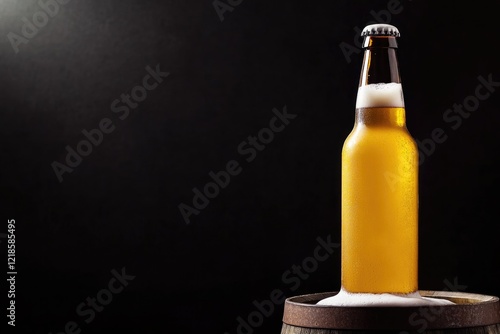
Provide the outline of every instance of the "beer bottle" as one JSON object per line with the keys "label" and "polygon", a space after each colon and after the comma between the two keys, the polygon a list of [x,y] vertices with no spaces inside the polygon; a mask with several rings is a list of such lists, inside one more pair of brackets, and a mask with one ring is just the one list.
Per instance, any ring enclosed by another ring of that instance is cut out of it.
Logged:
{"label": "beer bottle", "polygon": [[379,293],[410,293],[418,290],[418,154],[417,146],[406,128],[404,102],[396,54],[399,32],[396,27],[386,24],[374,24],[366,27],[362,30],[364,54],[356,103],[354,128],[345,141],[342,152],[342,221],[341,278],[342,288],[348,292]]}

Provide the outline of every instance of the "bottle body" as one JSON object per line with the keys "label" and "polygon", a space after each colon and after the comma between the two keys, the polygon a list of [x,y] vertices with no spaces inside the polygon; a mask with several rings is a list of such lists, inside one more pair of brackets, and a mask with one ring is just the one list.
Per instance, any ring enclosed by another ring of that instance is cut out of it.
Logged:
{"label": "bottle body", "polygon": [[342,288],[350,292],[381,293],[406,293],[415,292],[418,287],[418,151],[415,143],[405,126],[405,108],[400,107],[375,107],[357,108],[354,128],[344,143],[342,154]]}

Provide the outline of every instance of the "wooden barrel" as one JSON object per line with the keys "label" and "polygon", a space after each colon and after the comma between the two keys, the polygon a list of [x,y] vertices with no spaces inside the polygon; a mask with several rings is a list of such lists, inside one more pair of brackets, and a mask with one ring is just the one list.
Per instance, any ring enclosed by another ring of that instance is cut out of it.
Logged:
{"label": "wooden barrel", "polygon": [[420,291],[421,296],[446,299],[453,301],[456,305],[444,305],[413,307],[340,307],[315,305],[318,301],[336,294],[338,292],[321,293],[298,296],[289,298],[285,301],[283,323],[281,334],[349,334],[374,333],[393,333],[404,334],[408,333],[457,334],[500,334],[500,302],[499,297],[459,292],[437,291]]}

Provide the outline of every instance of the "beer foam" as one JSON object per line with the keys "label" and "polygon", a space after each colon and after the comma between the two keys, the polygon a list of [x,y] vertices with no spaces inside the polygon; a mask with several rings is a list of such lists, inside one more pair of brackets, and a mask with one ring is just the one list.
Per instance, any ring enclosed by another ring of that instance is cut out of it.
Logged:
{"label": "beer foam", "polygon": [[404,103],[402,87],[400,83],[378,83],[376,84],[372,84],[361,86],[358,89],[356,104],[356,108],[383,107],[404,107]]}
{"label": "beer foam", "polygon": [[443,299],[426,297],[422,297],[419,292],[409,293],[410,294],[368,293],[351,293],[342,289],[337,295],[323,299],[317,303],[317,305],[328,306],[368,307],[393,307],[416,306],[449,305],[455,304],[449,300]]}

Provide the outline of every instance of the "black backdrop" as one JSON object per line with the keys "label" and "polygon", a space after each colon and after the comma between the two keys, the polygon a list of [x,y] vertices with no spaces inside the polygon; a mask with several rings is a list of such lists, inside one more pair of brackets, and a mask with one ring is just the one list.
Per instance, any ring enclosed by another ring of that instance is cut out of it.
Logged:
{"label": "black backdrop", "polygon": [[[401,29],[399,55],[410,133],[421,142],[419,286],[423,289],[454,289],[500,296],[500,253],[497,212],[499,179],[498,166],[499,83],[497,14],[492,2],[452,2],[436,4],[426,0],[376,1],[144,1],[23,1],[0,1],[0,42],[1,126],[2,252],[7,253],[7,220],[16,219],[16,326],[12,332],[27,333],[72,332],[99,333],[136,331],[140,333],[279,333],[282,313],[281,297],[339,289],[340,252],[332,243],[340,242],[340,151],[353,123],[355,97],[361,62],[357,34],[369,21],[387,21]],[[212,198],[198,198],[193,210],[194,188],[201,190],[212,181],[211,172],[218,174],[222,187],[207,186]],[[82,152],[81,161],[74,156],[67,161],[68,148]],[[3,311],[9,303],[6,285],[1,292]],[[286,110],[289,118],[275,123],[272,118]],[[471,111],[453,112],[454,105],[465,104]],[[96,312],[85,303],[97,296]],[[179,207],[191,212],[187,225]],[[234,175],[219,173],[228,166]],[[139,102],[125,100],[131,93]],[[439,142],[430,143],[434,131]],[[96,144],[90,145],[85,130]],[[263,140],[252,144],[252,136]],[[92,130],[101,127],[106,133]]]}

